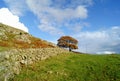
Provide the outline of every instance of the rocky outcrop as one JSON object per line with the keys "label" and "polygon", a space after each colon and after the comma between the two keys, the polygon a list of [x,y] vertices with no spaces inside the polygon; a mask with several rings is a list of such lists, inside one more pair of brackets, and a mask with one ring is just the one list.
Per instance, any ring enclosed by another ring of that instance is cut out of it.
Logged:
{"label": "rocky outcrop", "polygon": [[35,62],[42,60],[44,60],[53,56],[66,52],[69,52],[65,50],[60,48],[41,48],[35,49],[29,48],[31,49],[14,49],[6,51],[0,53],[0,81],[5,81],[11,77],[12,77],[16,74],[19,74],[23,66],[26,66]]}

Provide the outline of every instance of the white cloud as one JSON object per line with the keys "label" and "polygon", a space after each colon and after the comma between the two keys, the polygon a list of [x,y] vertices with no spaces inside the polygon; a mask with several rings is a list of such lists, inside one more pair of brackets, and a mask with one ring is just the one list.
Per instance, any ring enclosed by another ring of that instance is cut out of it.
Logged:
{"label": "white cloud", "polygon": [[50,26],[52,25],[45,24],[41,24],[40,26],[39,24],[39,29],[45,32],[48,32],[52,35],[57,35],[55,34],[59,35],[63,35],[63,33],[64,32],[60,31],[61,30],[54,27]]}
{"label": "white cloud", "polygon": [[105,51],[101,52],[97,52],[96,54],[115,54],[115,52],[109,51]]}
{"label": "white cloud", "polygon": [[114,26],[109,29],[105,30],[104,30],[93,32],[80,32],[79,34],[75,35],[76,39],[80,40],[79,41],[79,51],[83,52],[94,53],[106,53],[104,52],[108,53],[106,52],[116,53],[120,53],[120,41],[119,43],[120,39],[120,31],[119,33],[120,29],[120,26]]}
{"label": "white cloud", "polygon": [[10,25],[11,26],[22,30],[28,32],[28,28],[22,23],[19,21],[19,17],[15,15],[14,15],[6,8],[1,8],[0,11],[0,22],[4,24]]}
{"label": "white cloud", "polygon": [[[79,33],[82,29],[82,28],[87,27],[89,27],[89,23],[83,22],[78,22],[74,21],[72,22],[66,23],[63,25],[67,28],[68,28],[69,31],[73,31],[71,32],[73,33],[69,32],[71,34]],[[73,23],[74,23],[74,24],[73,25]]]}
{"label": "white cloud", "polygon": [[[34,14],[36,14],[39,18],[43,18],[43,16],[48,16],[46,17],[50,20],[62,21],[68,19],[79,18],[83,19],[81,18],[86,18],[87,16],[87,8],[86,10],[85,6],[79,5],[74,9],[72,8],[68,8],[62,9],[60,8],[50,7],[51,3],[52,3],[51,0],[44,0],[46,1],[41,0],[37,1],[31,0],[27,0],[27,3],[32,12],[34,12]],[[52,16],[52,20],[51,18]]]}
{"label": "white cloud", "polygon": [[[37,1],[31,0],[27,0],[27,2],[28,6],[33,13],[38,16],[38,17],[40,21],[39,29],[40,28],[41,30],[41,27],[48,30],[51,29],[51,31],[49,31],[45,31],[51,33],[52,30],[53,31],[57,30],[57,31],[61,31],[62,34],[62,30],[58,30],[61,28],[58,27],[64,27],[60,25],[64,23],[69,23],[66,21],[70,20],[79,19],[83,19],[87,18],[87,10],[85,6],[79,5],[75,8],[67,7],[64,9],[59,8],[55,7],[51,7],[51,3],[52,5],[53,3],[52,0],[41,0]],[[47,22],[47,24],[45,23],[41,23],[42,21]],[[58,4],[58,5],[61,3],[54,3],[54,4]],[[54,32],[54,34],[58,34],[56,33]],[[62,1],[61,2],[62,4]]]}
{"label": "white cloud", "polygon": [[23,14],[27,9],[27,3],[26,5],[25,0],[4,0],[4,1],[7,5],[12,13],[19,16],[22,16]]}
{"label": "white cloud", "polygon": [[[61,0],[63,1],[59,0],[52,0],[55,2],[53,3],[58,3],[60,4],[54,4],[54,7],[61,8],[66,8],[67,7],[74,8],[79,5],[81,5],[88,6],[93,4],[93,0]],[[64,3],[64,7],[63,5]],[[68,5],[68,3],[69,3],[69,4]],[[52,4],[52,6],[53,6],[53,5]]]}
{"label": "white cloud", "polygon": [[[69,22],[70,20],[81,19],[86,19],[88,15],[87,13],[88,11],[86,6],[91,5],[93,2],[93,0],[69,0],[70,3],[68,5],[68,0],[4,0],[7,5],[12,13],[19,16],[23,15],[23,13],[24,13],[28,10],[29,10],[35,14],[38,18],[40,22],[40,23],[39,26],[40,30],[41,30],[40,26],[41,27],[43,28],[43,27],[48,30],[49,28],[53,29],[53,31],[55,30],[63,32],[62,30],[58,30],[61,29],[58,27],[66,27],[62,25]],[[75,28],[81,30],[82,26],[81,25],[78,27]],[[41,21],[43,21],[47,22],[47,25],[43,23],[41,23]],[[50,33],[52,32],[50,30],[50,32],[48,31],[44,31]],[[46,27],[48,26],[50,26],[50,27]],[[74,27],[77,25],[73,26]],[[69,26],[68,28],[70,28]]]}

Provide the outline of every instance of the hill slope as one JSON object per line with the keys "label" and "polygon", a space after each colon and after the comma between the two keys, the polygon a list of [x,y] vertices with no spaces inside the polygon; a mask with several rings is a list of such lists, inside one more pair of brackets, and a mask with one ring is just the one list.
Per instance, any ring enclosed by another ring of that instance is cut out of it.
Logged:
{"label": "hill slope", "polygon": [[30,66],[24,67],[20,74],[14,77],[14,79],[9,80],[12,81],[46,81],[120,81],[120,55],[93,55],[81,54],[68,53],[64,54],[61,54],[55,57],[53,57],[49,59],[32,64]]}
{"label": "hill slope", "polygon": [[[53,56],[60,54],[64,52],[69,52],[65,50],[58,47],[54,44],[38,38],[34,37],[28,33],[23,31],[0,23],[0,81],[6,81],[10,78],[15,76],[13,75],[19,74],[19,73],[21,70],[23,66],[28,66],[28,65],[36,62],[42,60],[44,60]],[[26,48],[28,49],[25,49]]]}
{"label": "hill slope", "polygon": [[18,29],[11,27],[7,25],[5,25],[0,23],[0,47],[7,47],[12,48],[10,47],[15,48],[49,48],[53,47],[51,48],[55,47],[53,44],[38,38],[34,37],[28,33]]}

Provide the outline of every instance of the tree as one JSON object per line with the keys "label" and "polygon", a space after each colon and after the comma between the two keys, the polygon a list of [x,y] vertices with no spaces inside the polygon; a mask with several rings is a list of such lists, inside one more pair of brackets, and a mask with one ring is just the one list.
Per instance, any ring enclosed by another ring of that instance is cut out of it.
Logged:
{"label": "tree", "polygon": [[58,42],[57,46],[67,48],[69,48],[69,51],[72,51],[72,49],[78,49],[78,45],[77,47],[78,41],[77,40],[69,36],[62,36],[62,38],[61,36],[59,40],[58,38]]}

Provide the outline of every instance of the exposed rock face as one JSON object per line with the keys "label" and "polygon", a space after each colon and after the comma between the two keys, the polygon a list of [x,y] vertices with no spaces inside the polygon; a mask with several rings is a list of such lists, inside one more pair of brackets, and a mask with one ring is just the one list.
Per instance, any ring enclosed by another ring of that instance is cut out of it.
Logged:
{"label": "exposed rock face", "polygon": [[11,77],[15,74],[19,74],[21,70],[22,67],[33,63],[41,60],[44,60],[51,57],[52,56],[54,56],[62,53],[69,52],[65,50],[60,48],[41,48],[35,49],[29,48],[31,49],[14,49],[2,52],[0,52],[0,81],[4,81],[6,78],[6,80],[10,77]]}

